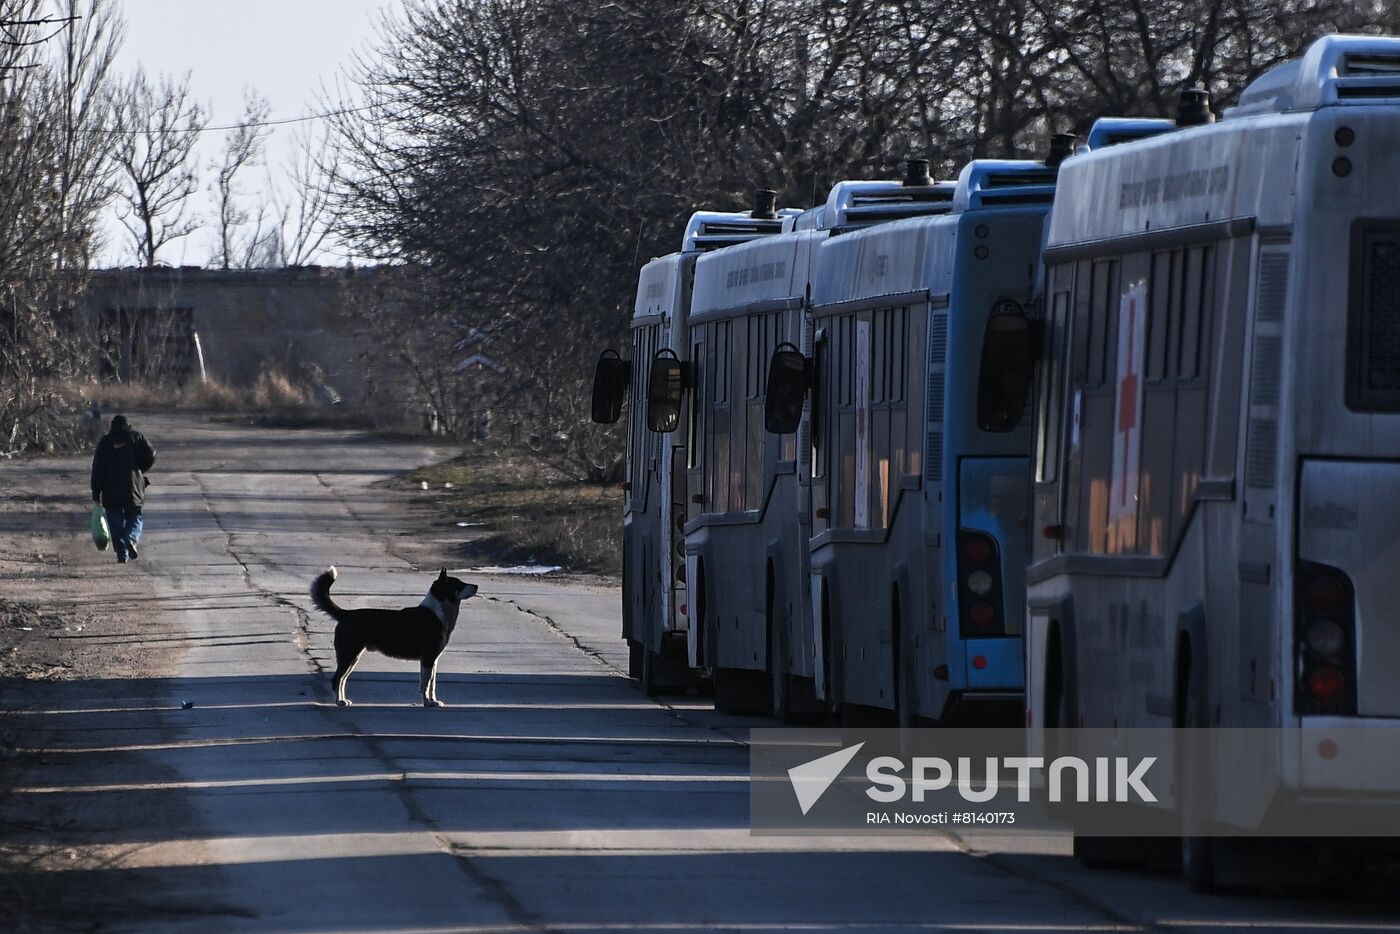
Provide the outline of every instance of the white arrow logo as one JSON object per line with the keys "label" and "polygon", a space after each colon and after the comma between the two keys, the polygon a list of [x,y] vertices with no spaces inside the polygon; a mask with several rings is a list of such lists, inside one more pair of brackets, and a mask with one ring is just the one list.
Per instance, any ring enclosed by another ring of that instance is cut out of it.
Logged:
{"label": "white arrow logo", "polygon": [[788,774],[803,815],[807,814],[856,755],[863,746],[863,741],[851,747],[826,755],[789,769]]}

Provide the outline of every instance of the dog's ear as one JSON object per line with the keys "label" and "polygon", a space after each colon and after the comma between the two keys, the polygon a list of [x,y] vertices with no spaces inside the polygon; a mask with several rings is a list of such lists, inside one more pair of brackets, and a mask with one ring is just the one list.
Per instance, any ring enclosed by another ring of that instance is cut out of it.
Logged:
{"label": "dog's ear", "polygon": [[447,577],[447,568],[443,567],[440,573],[439,580],[445,580]]}

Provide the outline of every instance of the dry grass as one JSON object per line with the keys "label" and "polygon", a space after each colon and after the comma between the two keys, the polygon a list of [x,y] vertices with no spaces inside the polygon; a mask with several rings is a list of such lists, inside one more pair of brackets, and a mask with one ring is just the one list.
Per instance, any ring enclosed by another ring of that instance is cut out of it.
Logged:
{"label": "dry grass", "polygon": [[206,382],[194,381],[184,386],[137,383],[76,383],[64,387],[64,394],[82,398],[100,400],[106,409],[138,409],[171,408],[193,410],[240,411],[257,410],[279,411],[309,407],[311,403],[306,392],[280,371],[267,369],[261,372],[252,386],[238,387],[210,377]]}
{"label": "dry grass", "polygon": [[617,488],[568,479],[529,455],[476,444],[451,461],[415,470],[400,482],[418,489],[424,481],[446,521],[474,523],[461,531],[465,540],[462,550],[469,557],[483,562],[557,564],[572,570],[617,575],[621,573],[621,498]]}

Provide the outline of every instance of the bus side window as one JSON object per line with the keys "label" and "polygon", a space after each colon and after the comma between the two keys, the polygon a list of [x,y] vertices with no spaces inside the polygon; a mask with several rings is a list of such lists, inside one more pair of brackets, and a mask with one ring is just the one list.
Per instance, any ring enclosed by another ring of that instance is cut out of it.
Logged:
{"label": "bus side window", "polygon": [[824,448],[828,428],[824,420],[827,416],[826,394],[831,375],[827,370],[829,355],[825,329],[820,329],[815,333],[813,344],[814,362],[813,371],[815,375],[810,392],[811,472],[814,478],[825,477],[826,454]]}
{"label": "bus side window", "polygon": [[1065,341],[1070,304],[1070,292],[1066,290],[1054,293],[1050,314],[1044,324],[1044,346],[1041,371],[1044,379],[1039,396],[1040,402],[1037,435],[1039,441],[1037,483],[1054,483],[1058,476],[1058,459],[1060,455],[1060,439],[1064,418],[1063,392],[1065,355],[1069,345]]}
{"label": "bus side window", "polygon": [[704,360],[704,344],[698,341],[693,344],[690,356],[694,384],[691,388],[691,409],[688,430],[687,455],[687,467],[692,469],[698,466],[698,446],[702,443],[701,418],[706,387]]}
{"label": "bus side window", "polygon": [[1184,304],[1176,374],[1178,379],[1185,381],[1196,379],[1202,372],[1201,360],[1203,335],[1208,334],[1211,297],[1213,286],[1211,272],[1213,268],[1213,246],[1190,247],[1186,255],[1184,282]]}
{"label": "bus side window", "polygon": [[1113,371],[1109,362],[1114,346],[1111,335],[1116,314],[1119,288],[1117,259],[1093,262],[1091,277],[1091,290],[1089,323],[1090,333],[1086,342],[1088,357],[1085,381],[1085,387],[1090,389],[1102,387]]}
{"label": "bus side window", "polygon": [[1158,382],[1168,379],[1173,375],[1169,349],[1176,338],[1174,324],[1178,328],[1181,290],[1181,249],[1152,254],[1150,296],[1148,315],[1148,340],[1145,379],[1150,382]]}

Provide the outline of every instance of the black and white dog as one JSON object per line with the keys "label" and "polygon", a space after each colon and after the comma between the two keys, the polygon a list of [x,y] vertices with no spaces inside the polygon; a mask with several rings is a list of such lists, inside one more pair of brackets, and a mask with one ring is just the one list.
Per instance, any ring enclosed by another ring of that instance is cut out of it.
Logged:
{"label": "black and white dog", "polygon": [[330,589],[337,576],[336,568],[331,567],[316,578],[311,587],[311,600],[315,606],[335,620],[334,644],[337,666],[332,680],[339,706],[351,705],[345,693],[345,682],[365,650],[374,650],[393,658],[418,660],[420,664],[420,693],[423,707],[442,707],[436,696],[436,666],[456,626],[461,602],[477,594],[478,586],[448,576],[445,567],[419,606],[396,609],[343,609],[331,600]]}

